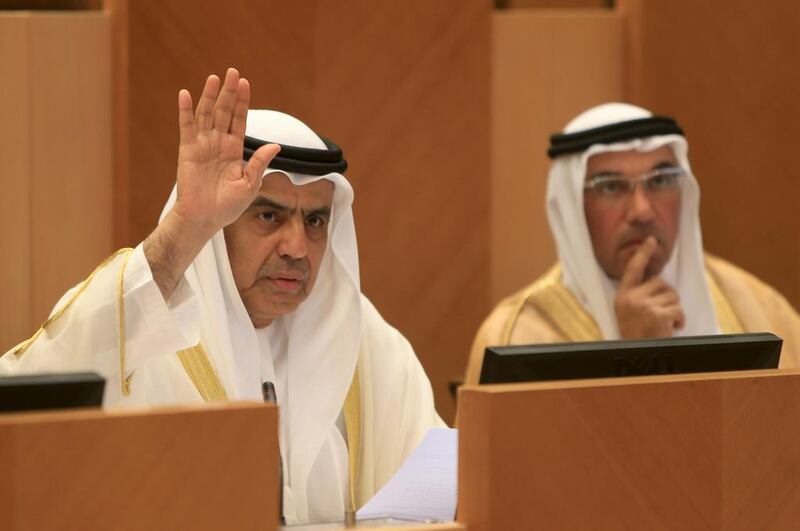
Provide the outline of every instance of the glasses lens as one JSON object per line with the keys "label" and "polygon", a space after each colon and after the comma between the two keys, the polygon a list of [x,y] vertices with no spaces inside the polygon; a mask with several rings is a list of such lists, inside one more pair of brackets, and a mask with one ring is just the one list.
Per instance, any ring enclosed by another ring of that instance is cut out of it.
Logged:
{"label": "glasses lens", "polygon": [[643,183],[647,192],[666,192],[676,190],[679,186],[679,179],[683,172],[680,168],[662,168],[664,169],[659,169],[657,173],[648,177]]}

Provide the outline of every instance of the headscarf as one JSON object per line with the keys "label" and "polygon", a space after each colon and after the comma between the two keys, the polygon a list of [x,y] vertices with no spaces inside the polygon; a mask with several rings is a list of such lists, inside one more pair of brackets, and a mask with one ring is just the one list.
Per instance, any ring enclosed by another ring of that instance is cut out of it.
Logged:
{"label": "headscarf", "polygon": [[[353,188],[341,173],[314,176],[267,168],[263,175],[275,172],[286,174],[293,184],[301,186],[324,178],[334,183],[333,202],[326,249],[313,290],[294,312],[275,319],[267,329],[256,330],[249,317],[234,282],[222,229],[218,231],[204,247],[185,273],[185,278],[200,300],[203,344],[230,399],[262,401],[261,381],[276,381],[275,368],[272,363],[272,354],[263,352],[272,345],[280,345],[285,352],[287,367],[285,385],[277,385],[284,469],[289,471],[284,483],[291,485],[292,501],[300,521],[307,519],[307,483],[309,474],[322,445],[336,423],[355,372],[362,330],[362,315],[357,248],[352,208]],[[248,114],[246,135],[263,140],[301,148],[326,149],[324,141],[300,120],[283,113],[267,110],[251,110]],[[162,219],[175,203],[176,193],[175,188],[163,211]],[[258,337],[266,330],[270,336],[268,342]]]}
{"label": "headscarf", "polygon": [[[698,335],[719,333],[716,314],[705,275],[703,248],[699,216],[700,190],[688,160],[688,145],[684,136],[677,134],[666,134],[633,139],[607,144],[595,143],[583,152],[556,157],[549,171],[546,199],[546,210],[562,269],[562,280],[598,324],[604,339],[619,339],[619,330],[614,309],[614,298],[619,283],[609,278],[595,257],[584,211],[584,184],[588,158],[598,153],[635,150],[639,152],[649,152],[664,146],[670,146],[678,163],[686,171],[686,178],[681,181],[681,203],[678,235],[670,257],[660,276],[678,292],[687,324],[676,335]],[[589,109],[574,119],[564,128],[564,133],[573,133],[603,126],[652,117],[652,112],[626,103],[608,103]]]}

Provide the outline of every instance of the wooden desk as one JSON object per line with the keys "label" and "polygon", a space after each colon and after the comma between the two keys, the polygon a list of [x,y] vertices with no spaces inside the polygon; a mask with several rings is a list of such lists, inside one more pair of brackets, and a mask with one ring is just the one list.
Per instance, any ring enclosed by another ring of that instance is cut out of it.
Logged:
{"label": "wooden desk", "polygon": [[277,529],[278,516],[278,453],[264,450],[277,447],[277,407],[261,404],[237,404],[196,408],[176,408],[131,412],[108,412],[89,410],[4,415],[0,416],[0,458],[3,463],[0,485],[0,527],[5,531],[75,529],[163,530]]}
{"label": "wooden desk", "polygon": [[459,399],[459,519],[470,531],[546,529],[690,529],[721,530],[796,529],[800,516],[800,370],[762,371],[610,379],[462,388]]}

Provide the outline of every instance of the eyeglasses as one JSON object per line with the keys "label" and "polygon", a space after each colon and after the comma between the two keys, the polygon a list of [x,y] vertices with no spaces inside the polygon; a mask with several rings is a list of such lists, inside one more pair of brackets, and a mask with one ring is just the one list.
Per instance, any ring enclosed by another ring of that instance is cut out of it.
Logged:
{"label": "eyeglasses", "polygon": [[638,183],[642,185],[644,191],[649,195],[666,195],[676,193],[680,188],[680,178],[685,175],[685,171],[679,166],[669,166],[654,169],[641,175],[630,177],[625,177],[614,175],[600,175],[587,180],[584,186],[585,191],[602,198],[613,199],[621,199],[632,195]]}

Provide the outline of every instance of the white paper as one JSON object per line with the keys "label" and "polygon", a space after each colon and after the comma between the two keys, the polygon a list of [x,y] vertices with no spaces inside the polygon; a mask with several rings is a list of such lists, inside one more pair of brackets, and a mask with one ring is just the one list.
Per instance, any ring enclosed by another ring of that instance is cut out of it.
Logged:
{"label": "white paper", "polygon": [[457,496],[457,429],[432,428],[394,475],[357,513],[358,519],[385,517],[392,517],[423,521],[452,521],[455,515]]}

